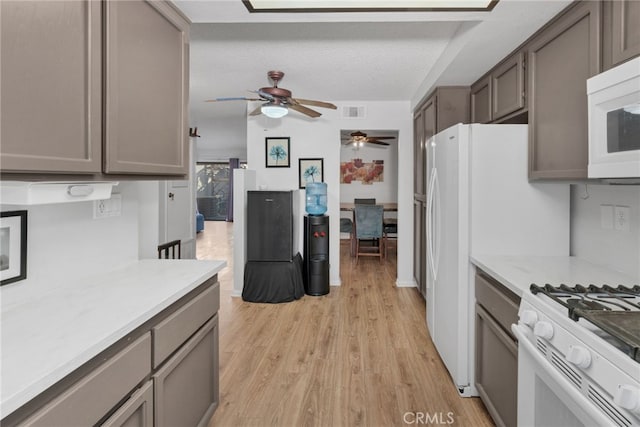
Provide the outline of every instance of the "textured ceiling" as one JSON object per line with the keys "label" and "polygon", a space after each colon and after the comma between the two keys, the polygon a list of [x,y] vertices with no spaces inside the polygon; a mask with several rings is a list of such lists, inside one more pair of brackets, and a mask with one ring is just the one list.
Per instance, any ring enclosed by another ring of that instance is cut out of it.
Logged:
{"label": "textured ceiling", "polygon": [[200,1],[173,1],[194,23],[191,32],[190,125],[204,129],[210,123],[245,127],[246,101],[232,101],[220,103],[204,103],[205,98],[252,96],[248,91],[271,85],[266,74],[269,70],[284,70],[285,76],[278,86],[291,90],[295,97],[328,101],[409,100],[414,106],[435,85],[470,84],[515,48],[571,1],[567,0],[501,0],[491,12],[338,13],[320,14],[294,13],[249,13],[240,0]]}

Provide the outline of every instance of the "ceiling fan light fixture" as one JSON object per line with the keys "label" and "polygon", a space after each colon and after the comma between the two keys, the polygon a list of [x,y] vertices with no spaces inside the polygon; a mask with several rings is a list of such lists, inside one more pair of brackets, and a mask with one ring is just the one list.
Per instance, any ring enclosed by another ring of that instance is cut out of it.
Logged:
{"label": "ceiling fan light fixture", "polygon": [[281,105],[275,105],[270,103],[262,106],[260,111],[266,116],[272,118],[279,118],[283,117],[288,114],[288,108]]}

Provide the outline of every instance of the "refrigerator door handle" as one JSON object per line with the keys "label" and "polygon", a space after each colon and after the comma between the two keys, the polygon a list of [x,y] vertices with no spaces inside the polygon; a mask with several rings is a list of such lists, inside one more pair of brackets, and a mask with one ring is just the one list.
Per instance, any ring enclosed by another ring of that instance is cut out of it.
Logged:
{"label": "refrigerator door handle", "polygon": [[433,205],[434,209],[434,219],[432,228],[433,252],[433,266],[434,280],[437,280],[440,252],[440,245],[441,235],[440,231],[441,227],[441,212],[439,176],[436,168],[434,170],[434,183],[432,191],[434,194],[434,201]]}
{"label": "refrigerator door handle", "polygon": [[435,187],[437,184],[437,171],[434,167],[431,172],[428,189],[427,208],[427,257],[430,270],[434,280],[437,278],[437,261],[435,258],[435,241],[434,237],[435,229],[435,201]]}

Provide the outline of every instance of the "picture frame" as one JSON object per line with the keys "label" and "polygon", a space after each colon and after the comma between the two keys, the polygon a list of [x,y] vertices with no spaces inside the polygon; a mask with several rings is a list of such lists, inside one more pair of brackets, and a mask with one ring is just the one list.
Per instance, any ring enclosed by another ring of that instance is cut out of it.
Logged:
{"label": "picture frame", "polygon": [[265,137],[265,167],[270,168],[286,168],[290,167],[290,137]]}
{"label": "picture frame", "polygon": [[26,279],[27,271],[27,210],[9,211],[0,213],[0,286]]}
{"label": "picture frame", "polygon": [[300,158],[299,161],[299,189],[305,189],[307,183],[312,182],[324,182],[323,162],[323,158]]}

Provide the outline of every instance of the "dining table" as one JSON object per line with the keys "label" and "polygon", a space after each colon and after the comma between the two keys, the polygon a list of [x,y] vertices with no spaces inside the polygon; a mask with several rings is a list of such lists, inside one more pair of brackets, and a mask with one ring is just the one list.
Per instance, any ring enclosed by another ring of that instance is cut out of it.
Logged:
{"label": "dining table", "polygon": [[[383,210],[388,212],[392,211],[396,211],[398,210],[398,206],[397,202],[386,202],[382,203],[376,203],[383,206]],[[355,207],[355,203],[340,202],[340,210],[343,211],[354,211]]]}

